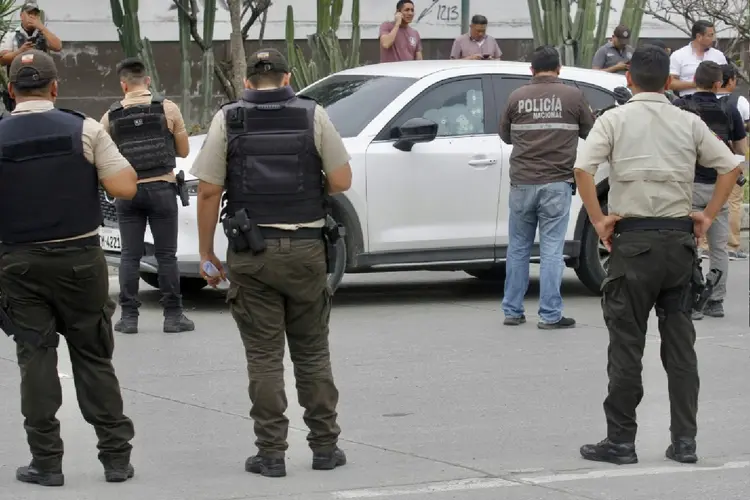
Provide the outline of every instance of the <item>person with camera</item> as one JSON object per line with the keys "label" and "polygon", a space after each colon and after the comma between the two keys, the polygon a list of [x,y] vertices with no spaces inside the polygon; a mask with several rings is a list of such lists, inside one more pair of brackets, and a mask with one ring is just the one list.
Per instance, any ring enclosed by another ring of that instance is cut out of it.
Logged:
{"label": "person with camera", "polygon": [[5,36],[0,47],[0,65],[9,66],[18,54],[34,49],[44,52],[58,52],[62,50],[62,41],[45,26],[41,18],[41,11],[36,1],[26,1],[20,10],[21,25],[14,31],[9,31]]}
{"label": "person with camera", "polygon": [[[700,117],[714,134],[720,140],[735,154],[744,156],[747,149],[747,136],[740,112],[726,99],[718,99],[717,94],[723,86],[723,72],[720,65],[712,61],[703,61],[696,70],[694,79],[697,91],[691,95],[675,100],[673,104]],[[710,269],[718,269],[722,274],[703,310],[693,312],[693,320],[701,320],[704,316],[717,317],[724,317],[723,301],[726,294],[726,284],[729,259],[728,244],[730,233],[728,207],[724,205],[706,234],[710,251]],[[704,209],[712,197],[718,178],[716,170],[710,166],[696,164],[693,192],[693,210],[700,211]]]}
{"label": "person with camera", "polygon": [[456,38],[453,45],[450,56],[451,59],[467,59],[471,60],[492,59],[501,60],[502,53],[495,38],[486,33],[487,29],[488,21],[486,17],[482,15],[474,15],[471,20],[470,31]]}

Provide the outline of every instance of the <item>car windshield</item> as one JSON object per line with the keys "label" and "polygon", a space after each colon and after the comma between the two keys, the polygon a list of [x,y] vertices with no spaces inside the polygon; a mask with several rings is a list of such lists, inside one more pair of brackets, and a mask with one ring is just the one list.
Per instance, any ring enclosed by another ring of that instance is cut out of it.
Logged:
{"label": "car windshield", "polygon": [[327,112],[332,122],[342,137],[354,137],[392,101],[417,80],[412,78],[384,76],[360,75],[335,75],[308,88],[300,94],[316,100]]}

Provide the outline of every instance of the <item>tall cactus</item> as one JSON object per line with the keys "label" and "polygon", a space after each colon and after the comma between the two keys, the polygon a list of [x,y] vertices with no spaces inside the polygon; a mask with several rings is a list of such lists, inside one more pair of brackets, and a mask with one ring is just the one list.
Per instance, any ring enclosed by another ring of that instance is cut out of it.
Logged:
{"label": "tall cactus", "polygon": [[[597,0],[576,0],[576,15],[571,19],[569,0],[528,0],[529,10],[535,45],[553,45],[560,51],[563,64],[582,67],[590,67],[594,52],[604,43],[609,34],[609,17],[611,9],[611,0],[601,0],[597,10]],[[631,27],[631,44],[637,43],[646,0],[626,0],[620,22]]]}
{"label": "tall cactus", "polygon": [[191,45],[191,38],[190,19],[188,13],[190,10],[190,0],[179,0],[183,8],[178,10],[179,44],[180,42],[181,69],[182,105],[181,110],[185,123],[191,123],[191,91],[192,85],[190,49]]}
{"label": "tall cactus", "polygon": [[201,123],[208,124],[211,118],[211,113],[213,106],[213,91],[215,58],[213,48],[214,29],[216,9],[216,0],[204,0],[204,26],[203,39],[207,49],[203,54],[202,63],[202,72],[203,78],[201,83],[202,99],[202,114]]}
{"label": "tall cactus", "polygon": [[359,65],[361,38],[361,33],[359,24],[360,16],[360,0],[352,0],[352,7],[351,16],[352,22],[351,49],[348,57],[344,55],[336,33],[340,25],[340,21],[343,10],[343,0],[317,0],[317,29],[315,34],[308,36],[308,45],[312,55],[308,62],[299,46],[295,43],[294,20],[294,14],[292,5],[287,6],[286,35],[287,53],[293,76],[293,85],[297,88],[303,88],[328,75]]}
{"label": "tall cactus", "polygon": [[121,47],[127,57],[140,57],[144,63],[151,77],[151,83],[152,91],[159,92],[161,88],[150,42],[148,39],[142,39],[140,33],[140,25],[138,17],[138,0],[110,0],[113,22],[116,26]]}

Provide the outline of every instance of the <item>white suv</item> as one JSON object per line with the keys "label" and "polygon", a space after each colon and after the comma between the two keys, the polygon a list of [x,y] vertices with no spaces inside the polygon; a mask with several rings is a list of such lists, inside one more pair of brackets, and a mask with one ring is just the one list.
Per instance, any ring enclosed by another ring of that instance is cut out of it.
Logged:
{"label": "white suv", "polygon": [[[347,233],[338,272],[329,277],[335,289],[346,269],[347,273],[418,270],[462,270],[480,279],[503,279],[508,239],[509,158],[513,146],[503,143],[498,134],[499,117],[511,92],[531,79],[529,64],[518,62],[445,60],[387,63],[364,66],[331,75],[302,90],[301,94],[312,97],[326,109],[352,156],[353,182],[350,191],[331,197],[331,216],[346,227]],[[607,255],[586,216],[579,198],[574,196],[564,250],[566,265],[574,267],[582,282],[596,293],[605,274]],[[195,203],[180,209],[178,259],[185,292],[202,288],[206,283],[200,278]],[[568,85],[580,87],[594,110],[615,104],[614,88],[626,85],[624,76],[564,66],[559,77]],[[119,241],[113,206],[103,197],[106,221],[102,239],[111,265],[119,264]],[[141,275],[148,284],[157,285],[157,264],[150,243],[141,264]],[[177,165],[187,173],[206,136],[191,137],[191,155]],[[608,169],[606,164],[596,176],[601,200],[606,207]],[[225,256],[227,242],[219,224],[215,239],[216,255]],[[539,262],[539,249],[537,244],[532,251],[532,261]],[[197,180],[187,175],[193,193]]]}

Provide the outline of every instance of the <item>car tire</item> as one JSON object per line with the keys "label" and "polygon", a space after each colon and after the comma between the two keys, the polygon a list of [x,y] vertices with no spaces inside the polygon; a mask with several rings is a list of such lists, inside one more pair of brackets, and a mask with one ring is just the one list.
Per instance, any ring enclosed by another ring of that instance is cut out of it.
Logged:
{"label": "car tire", "polygon": [[[594,295],[601,295],[601,285],[606,276],[606,272],[605,264],[609,254],[603,246],[600,239],[588,217],[585,217],[581,240],[581,249],[579,259],[579,265],[575,270],[577,275],[580,280]],[[602,209],[605,214],[607,213],[607,201],[605,197],[601,202]]]}
{"label": "car tire", "polygon": [[505,265],[501,265],[486,269],[471,269],[465,270],[466,273],[480,280],[485,281],[490,281],[495,282],[504,281],[506,277],[506,269]]}
{"label": "car tire", "polygon": [[[335,246],[336,250],[336,260],[332,272],[327,275],[327,281],[328,289],[331,294],[335,293],[342,281],[347,267],[347,252],[348,250],[346,240],[346,235],[337,241]],[[334,218],[329,216],[330,220]]]}
{"label": "car tire", "polygon": [[[200,291],[207,286],[207,282],[202,278],[180,278],[180,290],[182,294],[192,294]],[[148,273],[142,272],[140,275],[141,279],[149,285],[157,289],[159,288],[158,277],[157,273]]]}

